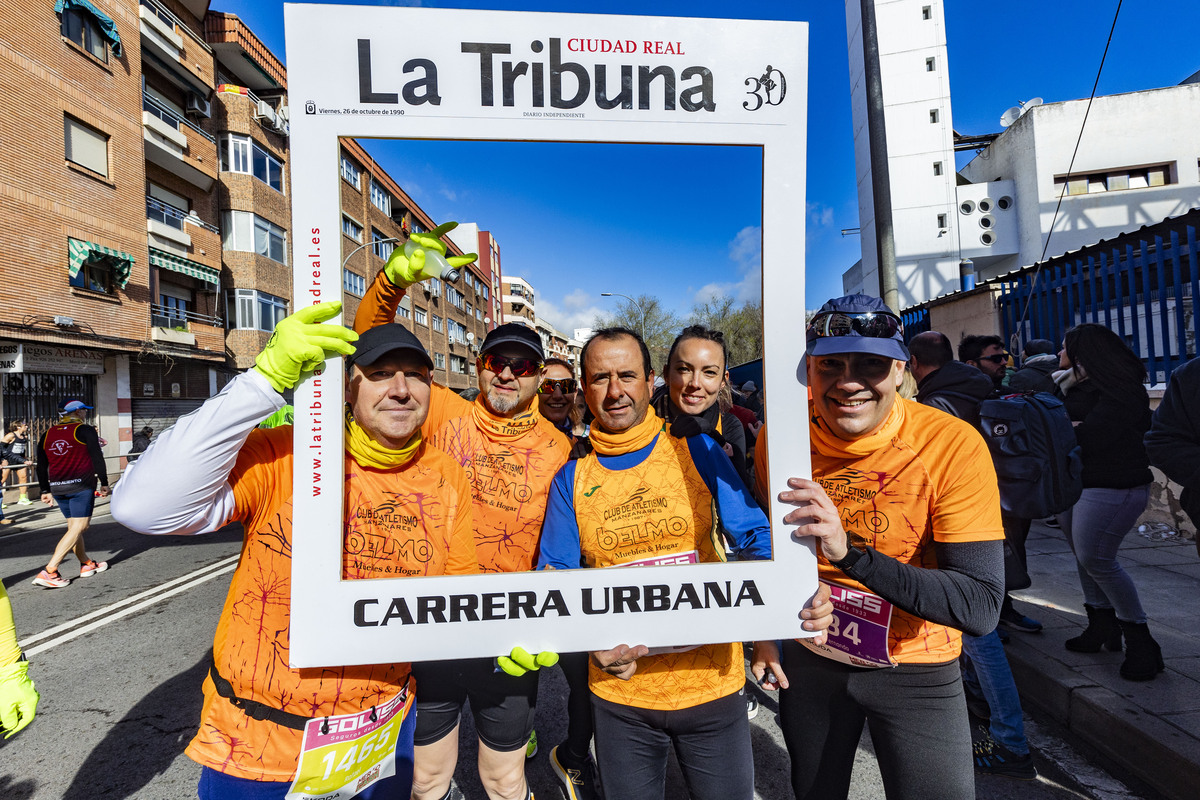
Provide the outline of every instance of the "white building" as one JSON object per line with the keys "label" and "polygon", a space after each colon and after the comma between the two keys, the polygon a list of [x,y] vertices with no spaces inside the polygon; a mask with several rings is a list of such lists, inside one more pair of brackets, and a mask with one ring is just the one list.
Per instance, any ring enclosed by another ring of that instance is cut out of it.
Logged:
{"label": "white building", "polygon": [[[1187,211],[1200,204],[1200,179],[1194,135],[1182,135],[1200,129],[1200,83],[1094,98],[1069,183],[1066,178],[1087,103],[1086,99],[1026,107],[1021,115],[956,175],[943,8],[941,0],[876,0],[897,273],[901,309],[961,289],[960,262],[969,258],[979,281],[1040,261],[1063,184],[1068,183],[1045,257],[1049,258]],[[843,274],[844,290],[880,294],[876,246],[859,0],[847,0],[846,5],[863,260]]]}

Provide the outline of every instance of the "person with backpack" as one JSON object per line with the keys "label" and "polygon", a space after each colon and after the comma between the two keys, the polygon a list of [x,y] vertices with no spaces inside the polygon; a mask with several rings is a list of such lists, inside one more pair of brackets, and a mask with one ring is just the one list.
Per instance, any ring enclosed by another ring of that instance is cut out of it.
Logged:
{"label": "person with backpack", "polygon": [[1015,392],[1046,392],[1052,394],[1057,394],[1057,387],[1051,374],[1058,369],[1058,360],[1057,349],[1052,341],[1044,339],[1033,339],[1026,343],[1022,351],[1021,368],[1011,375],[1008,382],[1008,390]]}
{"label": "person with backpack", "polygon": [[1084,323],[1066,331],[1055,380],[1063,394],[1082,453],[1082,493],[1075,505],[1057,516],[1075,556],[1089,624],[1080,636],[1066,640],[1067,649],[1077,652],[1120,651],[1123,634],[1127,652],[1119,671],[1122,677],[1135,681],[1149,681],[1165,668],[1160,647],[1152,637],[1136,586],[1117,558],[1121,543],[1147,506],[1152,476],[1143,437],[1152,425],[1148,394],[1144,384],[1147,373],[1142,361],[1117,334],[1097,323]]}

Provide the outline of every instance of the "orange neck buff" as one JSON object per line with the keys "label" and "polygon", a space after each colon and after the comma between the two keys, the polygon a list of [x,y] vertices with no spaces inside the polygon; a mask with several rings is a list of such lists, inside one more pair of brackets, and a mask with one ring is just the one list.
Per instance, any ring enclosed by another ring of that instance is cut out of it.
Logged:
{"label": "orange neck buff", "polygon": [[664,430],[664,422],[650,406],[643,421],[622,432],[612,433],[606,431],[597,424],[592,426],[589,437],[594,449],[599,455],[610,456],[621,455],[639,450],[650,444],[658,434]]}
{"label": "orange neck buff", "polygon": [[494,414],[486,405],[481,394],[472,405],[472,415],[477,428],[492,442],[513,442],[534,429],[540,416],[535,403],[530,408],[512,417],[501,417]]}
{"label": "orange neck buff", "polygon": [[904,400],[895,395],[891,410],[882,424],[873,431],[855,440],[846,440],[836,437],[816,412],[812,412],[810,423],[810,434],[813,448],[822,455],[838,457],[855,458],[875,452],[885,447],[897,434],[904,419]]}
{"label": "orange neck buff", "polygon": [[417,430],[403,448],[398,450],[388,448],[371,438],[352,417],[347,407],[345,421],[345,448],[356,462],[362,466],[382,470],[396,469],[408,463],[415,455],[422,442],[421,431]]}

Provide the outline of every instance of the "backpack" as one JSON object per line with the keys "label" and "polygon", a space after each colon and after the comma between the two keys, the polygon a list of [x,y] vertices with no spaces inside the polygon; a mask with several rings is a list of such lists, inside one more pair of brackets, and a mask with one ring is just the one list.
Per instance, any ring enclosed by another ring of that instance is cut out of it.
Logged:
{"label": "backpack", "polygon": [[1072,425],[1062,401],[1049,393],[1039,392],[1008,395],[983,401],[980,407],[980,428],[991,452],[997,474],[1002,510],[1023,519],[1040,519],[1068,510],[1079,498],[1082,491],[1082,458]]}

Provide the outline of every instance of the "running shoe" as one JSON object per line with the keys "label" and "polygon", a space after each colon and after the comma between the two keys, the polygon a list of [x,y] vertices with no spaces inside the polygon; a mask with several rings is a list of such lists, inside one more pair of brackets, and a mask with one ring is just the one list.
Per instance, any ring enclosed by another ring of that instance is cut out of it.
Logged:
{"label": "running shoe", "polygon": [[590,753],[583,761],[576,762],[569,759],[562,745],[552,747],[550,754],[550,762],[555,775],[562,784],[567,800],[600,800],[596,767]]}
{"label": "running shoe", "polygon": [[0,526],[8,526],[14,524],[13,520],[5,518],[1,518],[0,521]]}
{"label": "running shoe", "polygon": [[47,588],[62,588],[69,585],[70,580],[64,578],[57,572],[52,573],[45,570],[41,570],[31,583]]}
{"label": "running shoe", "polygon": [[754,719],[759,710],[759,702],[755,696],[751,694],[746,694],[746,710],[748,719]]}
{"label": "running shoe", "polygon": [[106,571],[109,566],[105,561],[97,562],[94,560],[91,560],[81,565],[80,576],[82,578],[90,577],[100,572]]}
{"label": "running shoe", "polygon": [[1009,630],[1028,633],[1040,632],[1043,628],[1043,624],[1039,621],[1035,620],[1024,615],[1010,606],[1006,606],[1002,611],[999,620],[999,625]]}
{"label": "running shoe", "polygon": [[33,502],[27,496],[23,496],[17,500],[17,504],[23,506],[33,505]]}
{"label": "running shoe", "polygon": [[1035,780],[1038,774],[1031,754],[1017,755],[989,736],[973,743],[974,768],[976,772],[1013,778],[1021,780]]}
{"label": "running shoe", "polygon": [[537,754],[538,748],[537,731],[532,729],[527,744],[525,756],[526,759],[532,759]]}

